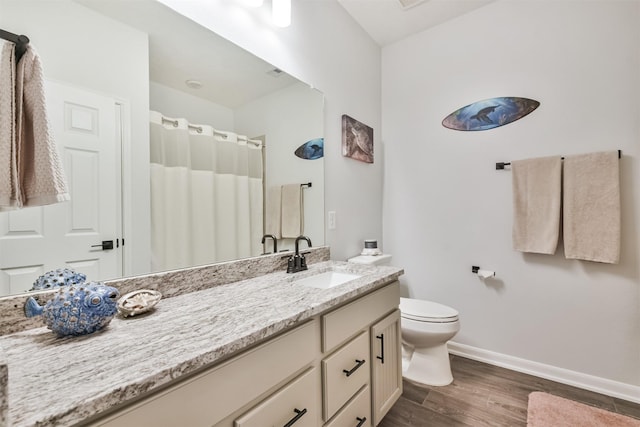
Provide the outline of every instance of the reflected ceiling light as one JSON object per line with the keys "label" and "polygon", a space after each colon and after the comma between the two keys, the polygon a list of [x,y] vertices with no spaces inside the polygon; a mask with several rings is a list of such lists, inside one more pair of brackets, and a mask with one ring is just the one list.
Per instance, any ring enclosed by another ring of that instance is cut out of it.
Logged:
{"label": "reflected ceiling light", "polygon": [[273,24],[279,27],[288,27],[291,22],[291,0],[272,0],[272,16]]}

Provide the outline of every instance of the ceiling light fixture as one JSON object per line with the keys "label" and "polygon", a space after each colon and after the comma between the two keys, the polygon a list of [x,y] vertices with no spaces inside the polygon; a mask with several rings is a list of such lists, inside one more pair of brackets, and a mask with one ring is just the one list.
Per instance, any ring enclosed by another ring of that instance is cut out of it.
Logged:
{"label": "ceiling light fixture", "polygon": [[272,19],[275,26],[282,27],[288,27],[291,23],[291,0],[272,0]]}

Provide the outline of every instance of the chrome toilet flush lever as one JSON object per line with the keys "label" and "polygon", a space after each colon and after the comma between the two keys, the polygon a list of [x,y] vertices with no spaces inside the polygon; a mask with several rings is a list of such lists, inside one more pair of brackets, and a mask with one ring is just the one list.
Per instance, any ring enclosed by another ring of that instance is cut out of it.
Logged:
{"label": "chrome toilet flush lever", "polygon": [[293,273],[306,270],[308,269],[306,264],[305,253],[299,254],[299,241],[304,240],[307,242],[309,249],[312,245],[311,240],[305,236],[298,236],[295,241],[295,254],[289,257],[288,262],[287,269],[287,273]]}

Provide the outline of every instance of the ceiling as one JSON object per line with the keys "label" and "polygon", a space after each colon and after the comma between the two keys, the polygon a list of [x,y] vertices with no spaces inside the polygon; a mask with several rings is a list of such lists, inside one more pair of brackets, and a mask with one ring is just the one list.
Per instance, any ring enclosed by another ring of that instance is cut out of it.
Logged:
{"label": "ceiling", "polygon": [[[273,73],[274,67],[250,53],[156,1],[148,0],[74,0],[99,13],[145,32],[149,35],[150,80],[233,109],[295,83],[296,79],[284,73]],[[344,8],[380,46],[384,46],[483,6],[495,0],[337,0]],[[188,80],[196,80],[202,83],[201,89],[190,88],[184,83]],[[414,4],[404,9],[400,2]]]}
{"label": "ceiling", "polygon": [[[282,89],[299,81],[283,72],[273,72],[275,67],[220,36],[156,1],[144,0],[74,0],[77,2],[105,16],[109,17],[148,34],[149,40],[149,70],[150,80],[232,109]],[[186,85],[186,80],[196,80],[202,83],[202,87],[198,89],[191,88]]]}
{"label": "ceiling", "polygon": [[[343,7],[368,34],[381,46],[385,46],[422,31],[435,26],[486,5],[496,0],[337,0]],[[403,4],[409,5],[406,9]]]}

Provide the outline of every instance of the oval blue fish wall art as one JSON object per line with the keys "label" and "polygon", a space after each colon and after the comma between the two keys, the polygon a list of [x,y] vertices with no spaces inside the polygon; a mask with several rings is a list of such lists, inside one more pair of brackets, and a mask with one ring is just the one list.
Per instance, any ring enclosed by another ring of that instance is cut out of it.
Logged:
{"label": "oval blue fish wall art", "polygon": [[540,104],[539,102],[528,98],[512,97],[497,97],[476,102],[461,108],[450,114],[442,121],[442,125],[450,129],[465,131],[473,131],[486,130],[505,125],[520,119],[535,110]]}
{"label": "oval blue fish wall art", "polygon": [[318,159],[323,157],[323,152],[324,138],[317,138],[306,142],[300,146],[295,150],[294,154],[298,157],[305,160],[313,160]]}

